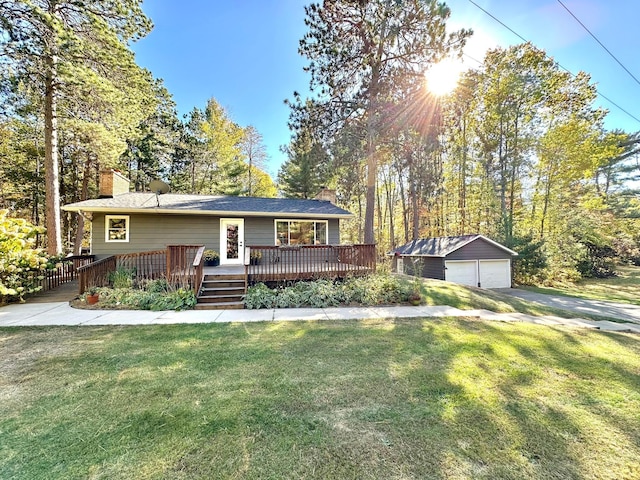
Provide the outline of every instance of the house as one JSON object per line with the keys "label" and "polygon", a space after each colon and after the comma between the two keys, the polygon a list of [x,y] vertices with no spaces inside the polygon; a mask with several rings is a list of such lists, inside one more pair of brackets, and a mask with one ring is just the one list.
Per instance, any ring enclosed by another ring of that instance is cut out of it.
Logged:
{"label": "house", "polygon": [[511,263],[512,259],[518,253],[482,235],[476,234],[422,239],[413,241],[395,249],[392,253],[395,271],[412,275],[449,281],[460,284],[485,288],[510,288],[512,284],[512,272]]}
{"label": "house", "polygon": [[100,198],[65,205],[61,209],[82,215],[91,222],[91,252],[98,259],[114,255],[164,249],[168,245],[201,245],[220,252],[220,265],[245,265],[245,245],[266,246],[329,245],[340,244],[340,221],[352,217],[351,213],[335,205],[335,191],[324,189],[316,199],[295,199],[240,197],[207,195],[165,194],[129,192],[129,180],[115,170],[101,171],[100,184]]}

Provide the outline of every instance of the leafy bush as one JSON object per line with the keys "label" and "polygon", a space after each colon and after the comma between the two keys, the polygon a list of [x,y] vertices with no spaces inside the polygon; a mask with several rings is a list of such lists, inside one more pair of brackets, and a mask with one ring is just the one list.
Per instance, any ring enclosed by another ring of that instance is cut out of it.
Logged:
{"label": "leafy bush", "polygon": [[131,288],[133,285],[133,281],[135,270],[119,267],[116,271],[110,272],[108,280],[114,289]]}
{"label": "leafy bush", "polygon": [[273,308],[275,305],[276,292],[268,287],[263,283],[258,283],[248,289],[247,293],[244,300],[245,306],[250,309]]}
{"label": "leafy bush", "polygon": [[544,252],[544,240],[534,240],[533,235],[529,234],[521,237],[516,236],[512,238],[510,242],[504,244],[518,253],[518,256],[513,259],[513,269],[515,282],[522,285],[534,285],[542,282],[544,275],[544,271],[548,265],[546,256]]}
{"label": "leafy bush", "polygon": [[379,273],[365,277],[354,277],[341,282],[334,282],[327,280],[319,280],[311,282],[299,282],[292,286],[272,289],[261,283],[249,288],[245,297],[245,306],[250,309],[265,308],[285,308],[308,307],[323,308],[348,304],[357,304],[370,306],[375,305],[401,303],[407,302],[416,289],[414,285],[406,279],[385,273]]}
{"label": "leafy bush", "polygon": [[0,303],[5,303],[16,299],[23,300],[24,295],[40,290],[40,281],[42,277],[42,272],[47,268],[48,259],[42,250],[35,248],[36,235],[45,231],[41,228],[35,226],[23,219],[8,217],[8,210],[0,210]]}
{"label": "leafy bush", "polygon": [[583,278],[608,278],[616,275],[615,268],[615,251],[610,245],[597,245],[593,243],[585,242],[584,244],[585,252],[584,256],[579,260],[576,266]]}
{"label": "leafy bush", "polygon": [[194,308],[197,303],[197,298],[192,290],[184,288],[179,288],[164,294],[149,294],[154,296],[154,298],[150,305],[149,309],[154,311],[169,310],[185,310]]}
{"label": "leafy bush", "polygon": [[196,305],[197,300],[196,296],[192,290],[183,288],[172,288],[165,279],[160,279],[147,282],[142,289],[128,288],[99,288],[100,300],[101,306],[126,308],[157,311],[166,310],[182,310],[191,309]]}

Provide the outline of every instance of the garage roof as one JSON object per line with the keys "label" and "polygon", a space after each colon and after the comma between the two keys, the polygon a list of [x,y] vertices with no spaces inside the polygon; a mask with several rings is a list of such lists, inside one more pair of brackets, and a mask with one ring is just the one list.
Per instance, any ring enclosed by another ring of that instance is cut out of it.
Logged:
{"label": "garage roof", "polygon": [[471,235],[467,235],[427,238],[415,240],[397,248],[391,253],[403,256],[415,256],[444,257],[472,242],[481,239],[509,253],[513,256],[518,256],[516,252],[480,234],[475,234]]}

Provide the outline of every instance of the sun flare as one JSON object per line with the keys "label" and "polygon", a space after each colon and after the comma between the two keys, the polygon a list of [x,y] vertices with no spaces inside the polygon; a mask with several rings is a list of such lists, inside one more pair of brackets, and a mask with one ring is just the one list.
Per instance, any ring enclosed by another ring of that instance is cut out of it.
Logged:
{"label": "sun flare", "polygon": [[462,63],[447,59],[431,66],[425,73],[425,78],[427,87],[430,92],[438,96],[446,95],[452,92],[455,88],[460,75],[463,69]]}

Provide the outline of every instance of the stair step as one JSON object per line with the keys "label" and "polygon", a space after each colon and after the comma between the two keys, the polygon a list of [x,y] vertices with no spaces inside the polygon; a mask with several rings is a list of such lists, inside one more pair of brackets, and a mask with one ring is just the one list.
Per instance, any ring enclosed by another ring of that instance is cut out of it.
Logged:
{"label": "stair step", "polygon": [[231,280],[240,281],[244,282],[245,278],[244,275],[241,275],[230,274],[226,275],[205,275],[203,279],[205,280],[203,281],[225,280]]}
{"label": "stair step", "polygon": [[244,282],[238,282],[218,281],[214,282],[210,281],[205,281],[202,283],[202,287],[207,288],[213,289],[218,288],[239,288],[244,290],[245,287]]}
{"label": "stair step", "polygon": [[235,292],[239,290],[241,291],[244,296],[244,285],[240,286],[241,285],[234,285],[236,286],[224,287],[220,287],[216,286],[212,287],[202,287],[202,290],[206,292],[222,292],[220,293],[229,292]]}
{"label": "stair step", "polygon": [[242,301],[242,295],[236,295],[230,294],[228,295],[202,295],[198,297],[198,303],[223,303],[227,301]]}
{"label": "stair step", "polygon": [[225,302],[221,303],[198,303],[195,307],[196,310],[209,310],[244,309],[244,304],[241,302]]}

